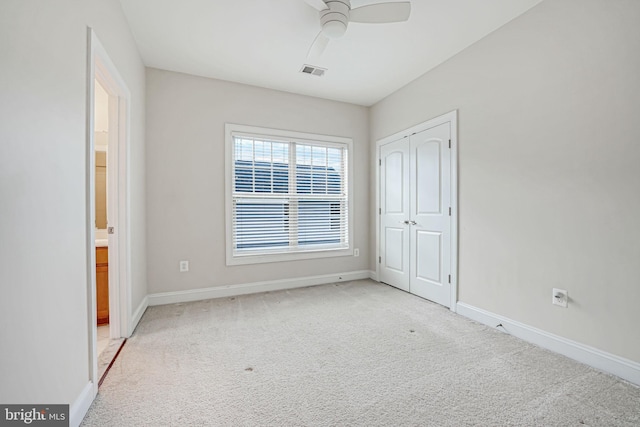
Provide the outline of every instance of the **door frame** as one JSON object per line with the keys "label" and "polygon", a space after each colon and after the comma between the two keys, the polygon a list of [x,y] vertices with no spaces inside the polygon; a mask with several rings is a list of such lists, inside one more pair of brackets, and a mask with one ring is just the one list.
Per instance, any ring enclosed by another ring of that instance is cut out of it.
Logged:
{"label": "door frame", "polygon": [[384,145],[446,123],[450,123],[451,139],[451,249],[451,299],[450,310],[456,312],[457,308],[458,280],[458,161],[457,152],[458,142],[457,119],[458,111],[454,110],[401,131],[380,139],[376,141],[375,167],[376,175],[376,206],[375,210],[376,214],[376,262],[376,278],[379,282],[380,272],[380,214],[381,210],[380,201],[381,197],[380,193],[381,187],[380,183],[381,147]]}
{"label": "door frame", "polygon": [[[92,28],[88,27],[87,32],[88,55],[87,55],[86,180],[87,277],[87,304],[89,343],[89,374],[93,387],[93,398],[98,390],[97,344],[96,267],[95,230],[95,181],[94,100],[95,80],[99,81],[109,95],[109,112],[108,175],[107,193],[109,218],[109,227],[115,227],[115,234],[108,235],[109,261],[110,338],[129,337],[131,318],[131,290],[129,216],[129,168],[128,155],[130,135],[130,91]],[[111,132],[114,127],[117,131]]]}

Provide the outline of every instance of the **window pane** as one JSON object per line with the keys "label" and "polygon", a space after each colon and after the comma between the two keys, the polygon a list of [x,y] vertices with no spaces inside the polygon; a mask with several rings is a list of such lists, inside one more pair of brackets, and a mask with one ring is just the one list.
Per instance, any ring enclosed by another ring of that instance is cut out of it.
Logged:
{"label": "window pane", "polygon": [[342,194],[342,180],[341,175],[334,170],[330,169],[327,175],[327,194]]}
{"label": "window pane", "polygon": [[296,147],[297,194],[344,194],[344,185],[343,174],[347,167],[343,163],[344,157],[342,149],[336,148],[301,146]]}
{"label": "window pane", "polygon": [[306,145],[296,144],[296,165],[311,165],[312,155],[311,146]]}
{"label": "window pane", "polygon": [[272,143],[272,155],[274,163],[283,164],[289,164],[289,149],[288,144],[282,143]]}
{"label": "window pane", "polygon": [[311,170],[309,165],[304,165],[296,164],[296,178],[297,194],[311,194]]}
{"label": "window pane", "polygon": [[343,149],[329,148],[327,153],[328,155],[328,165],[327,188],[327,192],[330,194],[345,194],[344,181],[343,177],[346,171],[346,154]]}
{"label": "window pane", "polygon": [[326,167],[313,166],[312,173],[312,194],[326,194],[327,171]]}
{"label": "window pane", "polygon": [[235,164],[235,192],[253,192],[253,172],[252,163],[242,160],[237,160]]}
{"label": "window pane", "polygon": [[235,150],[236,160],[239,160],[251,162],[253,159],[253,140],[235,138]]}
{"label": "window pane", "polygon": [[236,202],[235,207],[236,249],[250,249],[289,246],[289,205],[285,203],[277,203],[257,202]]}
{"label": "window pane", "polygon": [[312,147],[312,164],[316,166],[321,166],[326,167],[327,163],[327,149],[324,147]]}
{"label": "window pane", "polygon": [[273,193],[288,193],[289,189],[289,182],[288,175],[289,173],[288,168],[288,164],[280,163],[274,163],[273,180]]}
{"label": "window pane", "polygon": [[254,169],[255,183],[255,192],[266,193],[271,193],[271,175],[272,177],[270,165],[261,161],[260,163],[256,163],[256,168]]}
{"label": "window pane", "polygon": [[336,243],[341,243],[341,214],[340,203],[320,200],[312,201],[300,201],[298,207],[298,224],[299,232],[298,243],[301,245],[312,245]]}

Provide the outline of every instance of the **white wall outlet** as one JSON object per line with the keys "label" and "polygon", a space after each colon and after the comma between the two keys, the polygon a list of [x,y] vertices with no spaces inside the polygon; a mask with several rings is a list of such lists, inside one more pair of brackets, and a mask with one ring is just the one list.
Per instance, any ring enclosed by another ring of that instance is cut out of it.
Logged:
{"label": "white wall outlet", "polygon": [[359,257],[360,255],[360,253],[359,248],[355,248],[354,251],[353,256],[355,257]]}
{"label": "white wall outlet", "polygon": [[189,261],[180,261],[179,266],[179,271],[182,272],[188,272],[189,270]]}
{"label": "white wall outlet", "polygon": [[553,287],[552,296],[552,304],[567,308],[568,306],[568,292],[565,290],[554,288]]}

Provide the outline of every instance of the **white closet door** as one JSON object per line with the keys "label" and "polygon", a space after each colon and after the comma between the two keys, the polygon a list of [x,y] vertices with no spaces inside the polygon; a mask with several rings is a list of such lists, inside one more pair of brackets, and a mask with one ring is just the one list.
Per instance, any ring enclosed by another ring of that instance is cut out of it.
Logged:
{"label": "white closet door", "polygon": [[449,148],[450,132],[450,123],[445,123],[410,136],[410,292],[448,307],[451,303],[451,286],[450,282],[451,266],[451,218],[450,214],[451,180],[451,152]]}
{"label": "white closet door", "polygon": [[410,266],[409,262],[410,246],[409,226],[410,210],[410,145],[409,138],[405,138],[382,146],[380,154],[380,257],[379,280],[383,282],[409,292],[410,278]]}

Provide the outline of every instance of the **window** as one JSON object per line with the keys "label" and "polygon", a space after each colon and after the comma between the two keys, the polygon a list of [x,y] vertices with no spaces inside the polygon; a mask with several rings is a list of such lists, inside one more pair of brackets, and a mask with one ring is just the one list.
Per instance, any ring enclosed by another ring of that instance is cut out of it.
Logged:
{"label": "window", "polygon": [[227,152],[227,265],[280,261],[352,254],[350,244],[350,227],[351,210],[349,194],[350,139],[227,124],[226,128]]}

